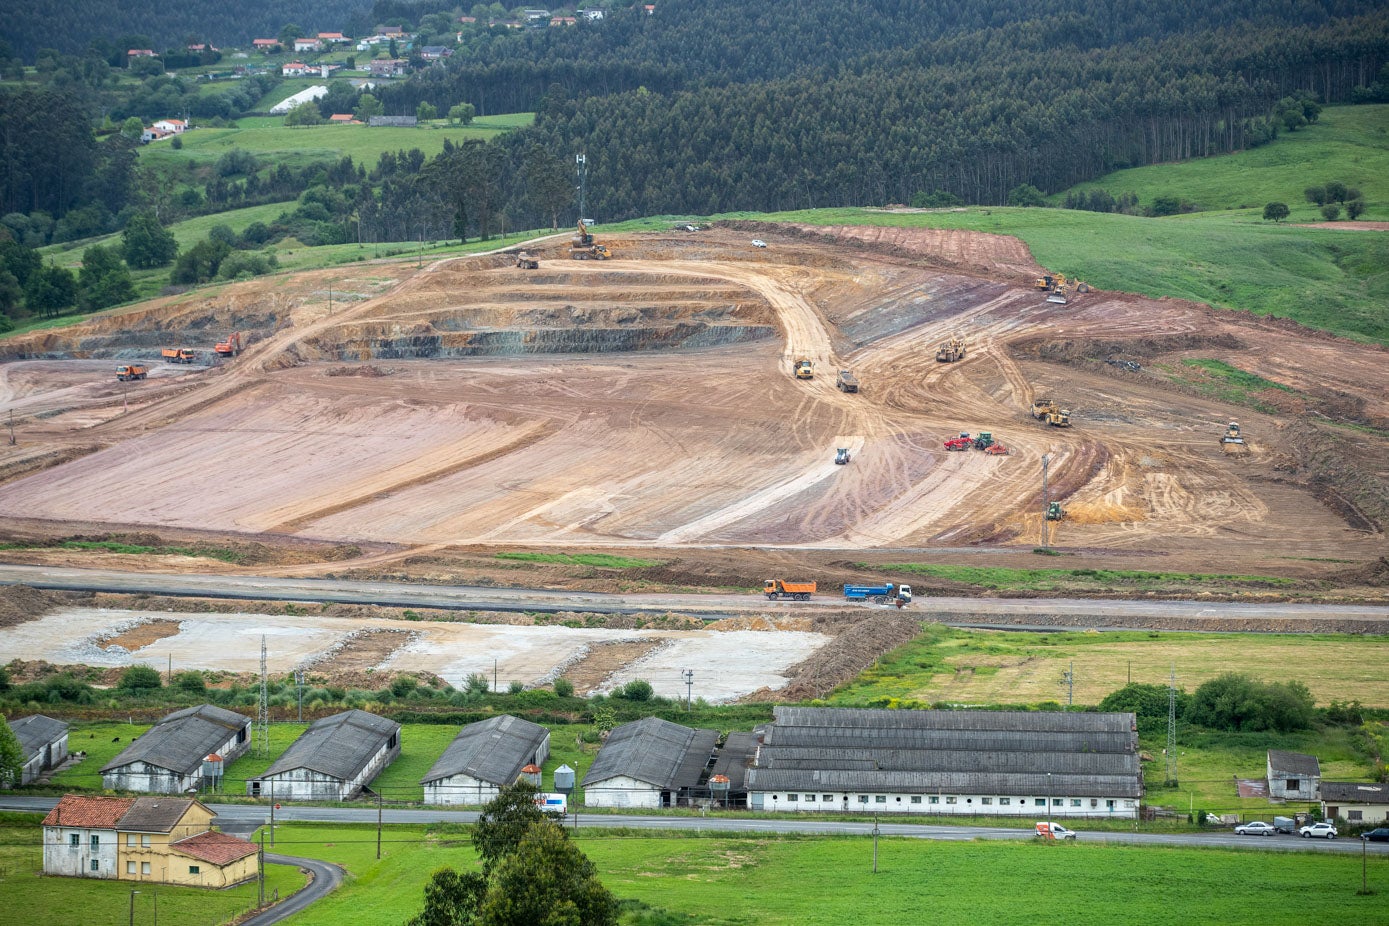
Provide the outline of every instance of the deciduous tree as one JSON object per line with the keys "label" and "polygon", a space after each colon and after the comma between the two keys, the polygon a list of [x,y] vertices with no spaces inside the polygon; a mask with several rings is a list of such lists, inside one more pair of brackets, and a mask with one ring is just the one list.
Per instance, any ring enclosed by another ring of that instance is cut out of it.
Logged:
{"label": "deciduous tree", "polygon": [[19,784],[23,768],[23,751],[16,736],[4,718],[0,716],[0,787],[13,787]]}
{"label": "deciduous tree", "polygon": [[175,258],[178,248],[174,236],[163,227],[152,211],[144,211],[132,216],[122,234],[123,252],[126,263],[133,268],[151,268],[166,265]]}
{"label": "deciduous tree", "polygon": [[599,881],[596,867],[553,821],[545,821],[531,825],[512,853],[503,858],[497,866],[481,906],[478,919],[480,926],[616,926],[618,911],[616,899]]}
{"label": "deciduous tree", "polygon": [[1280,202],[1270,202],[1264,207],[1263,214],[1263,220],[1271,220],[1278,223],[1287,218],[1290,213],[1289,207],[1285,204]]}

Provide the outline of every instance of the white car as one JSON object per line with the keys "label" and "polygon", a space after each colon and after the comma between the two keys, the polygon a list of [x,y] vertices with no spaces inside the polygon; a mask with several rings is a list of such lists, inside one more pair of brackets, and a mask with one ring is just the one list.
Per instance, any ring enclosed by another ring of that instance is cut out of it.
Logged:
{"label": "white car", "polygon": [[766,242],[760,239],[753,239],[751,242],[752,246],[759,248],[766,248],[767,246]]}
{"label": "white car", "polygon": [[1300,835],[1305,838],[1320,837],[1318,838],[1334,839],[1338,834],[1337,830],[1332,824],[1325,822],[1320,822],[1305,826],[1299,829]]}

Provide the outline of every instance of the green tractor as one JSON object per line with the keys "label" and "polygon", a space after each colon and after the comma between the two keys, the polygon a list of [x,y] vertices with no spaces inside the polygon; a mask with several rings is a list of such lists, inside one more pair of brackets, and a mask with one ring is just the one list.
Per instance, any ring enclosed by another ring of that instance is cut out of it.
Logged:
{"label": "green tractor", "polygon": [[1059,502],[1050,502],[1047,507],[1045,517],[1047,521],[1059,522],[1065,518],[1066,512]]}

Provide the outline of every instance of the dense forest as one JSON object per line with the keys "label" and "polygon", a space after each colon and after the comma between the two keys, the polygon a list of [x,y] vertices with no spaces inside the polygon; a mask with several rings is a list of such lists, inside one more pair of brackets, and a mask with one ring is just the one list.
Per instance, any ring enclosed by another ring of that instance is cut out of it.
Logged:
{"label": "dense forest", "polygon": [[321,31],[343,31],[351,23],[365,29],[370,23],[371,0],[243,0],[229,5],[219,0],[181,0],[175,3],[146,0],[7,0],[3,36],[23,59],[32,63],[39,49],[49,48],[66,53],[79,53],[93,40],[131,36],[147,38],[156,50],[182,46],[187,37],[217,45],[248,45],[254,37],[276,37],[284,25],[294,22],[311,34]]}

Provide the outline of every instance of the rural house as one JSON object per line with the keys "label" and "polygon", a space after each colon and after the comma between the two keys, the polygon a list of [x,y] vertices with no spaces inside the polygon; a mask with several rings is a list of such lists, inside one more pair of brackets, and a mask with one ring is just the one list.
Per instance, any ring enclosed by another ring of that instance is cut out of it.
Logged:
{"label": "rural house", "polygon": [[57,767],[66,759],[68,752],[69,727],[67,723],[42,715],[31,715],[15,719],[9,724],[19,742],[22,752],[22,766],[19,784],[24,785],[35,781],[43,771]]}
{"label": "rural house", "polygon": [[182,134],[187,128],[187,124],[185,121],[176,119],[165,119],[157,121],[152,124],[153,128],[160,129],[168,133],[177,134]]}
{"label": "rural house", "polygon": [[435,61],[452,56],[453,50],[447,46],[431,45],[421,47],[421,57],[427,61]]}
{"label": "rural house", "polygon": [[1378,825],[1389,825],[1389,785],[1381,783],[1321,782],[1320,787],[1321,805],[1323,818],[1329,820],[1341,820],[1351,824]]}
{"label": "rural house", "polygon": [[204,779],[203,761],[209,754],[218,753],[229,763],[249,749],[250,719],[240,714],[208,704],[175,712],[161,719],[102,769],[103,787],[107,789],[155,793],[179,794],[202,786]]}
{"label": "rural house", "polygon": [[268,795],[277,800],[313,800],[346,801],[355,797],[400,754],[400,724],[360,710],[351,710],[315,721],[259,778],[247,780],[247,793],[253,796]]}
{"label": "rural house", "polygon": [[319,46],[319,40],[316,38],[298,38],[294,40],[293,49],[296,53],[300,52],[317,50]]}
{"label": "rural house", "polygon": [[1269,749],[1267,753],[1267,775],[1270,799],[1316,801],[1319,793],[1320,773],[1319,761],[1315,756]]}
{"label": "rural house", "polygon": [[253,48],[264,53],[270,53],[280,45],[278,39],[270,38],[258,38],[253,40]]}
{"label": "rural house", "polygon": [[170,797],[113,798],[66,795],[43,821],[43,873],[224,889],[257,876],[257,848],[246,840],[211,830],[214,813],[195,799]]}
{"label": "rural house", "polygon": [[611,731],[582,782],[586,805],[596,807],[669,807],[687,803],[702,786],[713,759],[719,731],[693,729],[655,717],[647,718],[617,727]]}
{"label": "rural house", "polygon": [[500,789],[516,782],[527,765],[541,766],[549,754],[550,732],[541,726],[507,714],[464,726],[422,780],[425,802],[429,804],[482,804],[496,797]]}
{"label": "rural house", "polygon": [[924,813],[973,815],[1136,818],[1142,783],[1134,714],[958,710],[942,711],[841,709],[777,706],[772,724],[763,730],[753,766],[747,773],[747,805],[755,810]]}

